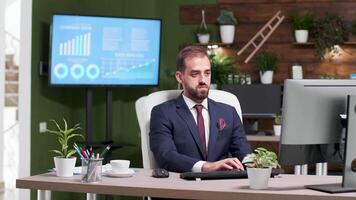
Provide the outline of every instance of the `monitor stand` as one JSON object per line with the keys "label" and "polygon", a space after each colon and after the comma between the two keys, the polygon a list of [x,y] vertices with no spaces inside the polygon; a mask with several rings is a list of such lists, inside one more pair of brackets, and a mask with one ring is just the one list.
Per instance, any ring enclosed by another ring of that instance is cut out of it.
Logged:
{"label": "monitor stand", "polygon": [[356,192],[356,169],[352,165],[353,162],[356,162],[356,123],[354,123],[356,120],[356,96],[352,96],[348,95],[347,98],[347,122],[346,137],[346,141],[344,155],[344,169],[342,183],[340,184],[313,185],[305,185],[306,188],[319,191],[330,193]]}

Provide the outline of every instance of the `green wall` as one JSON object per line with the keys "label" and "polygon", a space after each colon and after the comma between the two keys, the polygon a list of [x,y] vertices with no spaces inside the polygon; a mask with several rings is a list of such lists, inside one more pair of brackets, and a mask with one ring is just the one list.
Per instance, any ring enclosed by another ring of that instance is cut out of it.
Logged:
{"label": "green wall", "polygon": [[[64,117],[72,125],[79,122],[84,129],[85,125],[85,88],[52,87],[48,85],[48,77],[38,75],[39,61],[48,61],[49,47],[49,32],[51,16],[54,13],[89,15],[135,17],[152,18],[162,18],[162,31],[160,85],[154,88],[144,87],[130,87],[113,88],[113,140],[134,145],[114,151],[112,158],[121,159],[130,159],[133,167],[142,167],[141,154],[138,123],[136,117],[134,103],[140,97],[157,90],[170,89],[176,88],[176,83],[174,78],[170,73],[175,71],[175,57],[178,52],[180,44],[196,42],[192,32],[196,26],[179,24],[179,6],[190,4],[216,4],[216,0],[132,0],[105,0],[101,1],[93,0],[33,0],[32,39],[32,52],[31,115],[31,174],[45,173],[48,168],[53,168],[53,155],[48,151],[59,147],[55,136],[38,132],[39,122],[46,121],[53,119],[60,120]],[[104,139],[105,135],[105,88],[93,88],[94,100],[94,126],[94,140],[99,141]],[[84,194],[63,193],[55,192],[52,199],[84,199]],[[32,192],[31,199],[35,199],[35,192]],[[54,127],[49,123],[49,128]]]}

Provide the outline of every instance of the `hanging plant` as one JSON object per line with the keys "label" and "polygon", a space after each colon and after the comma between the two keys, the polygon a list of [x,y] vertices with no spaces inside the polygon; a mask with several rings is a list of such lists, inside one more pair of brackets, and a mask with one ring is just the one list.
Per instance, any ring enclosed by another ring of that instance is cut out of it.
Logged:
{"label": "hanging plant", "polygon": [[327,52],[338,53],[339,49],[335,46],[342,44],[347,38],[347,30],[346,25],[342,18],[336,15],[327,13],[325,16],[316,20],[312,29],[311,34],[315,41],[315,53],[316,57],[322,60],[325,59],[325,55]]}
{"label": "hanging plant", "polygon": [[205,18],[205,12],[206,11],[202,10],[202,20],[200,25],[196,30],[195,32],[198,40],[200,43],[205,44],[209,42],[211,33],[212,33],[211,29],[206,25]]}

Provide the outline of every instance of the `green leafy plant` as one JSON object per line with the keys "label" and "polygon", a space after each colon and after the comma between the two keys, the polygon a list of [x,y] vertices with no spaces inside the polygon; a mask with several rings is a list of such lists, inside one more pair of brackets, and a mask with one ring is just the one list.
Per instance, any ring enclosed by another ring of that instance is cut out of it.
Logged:
{"label": "green leafy plant", "polygon": [[269,52],[262,52],[256,57],[255,62],[256,68],[263,73],[267,71],[274,71],[277,69],[278,65],[277,66],[278,61],[277,56],[275,53]]}
{"label": "green leafy plant", "polygon": [[312,26],[313,27],[314,20],[314,16],[311,12],[307,12],[304,14],[300,14],[294,13],[289,16],[289,21],[294,30],[311,30]]}
{"label": "green leafy plant", "polygon": [[235,17],[233,12],[231,11],[225,10],[221,10],[220,13],[219,18],[218,16],[217,20],[220,25],[236,25],[237,23],[237,21]]}
{"label": "green leafy plant", "polygon": [[336,15],[327,13],[324,17],[317,19],[314,23],[311,33],[312,36],[315,40],[315,53],[316,57],[322,60],[325,59],[325,55],[327,52],[338,53],[339,49],[336,45],[342,44],[347,38],[347,28],[345,23],[342,18]]}
{"label": "green leafy plant", "polygon": [[57,136],[59,144],[61,145],[61,149],[59,150],[51,150],[51,152],[53,152],[62,156],[65,158],[69,158],[71,156],[75,153],[75,150],[68,147],[68,141],[73,138],[75,137],[79,137],[84,138],[83,135],[76,133],[75,132],[81,129],[79,125],[80,124],[75,124],[74,127],[70,128],[68,128],[67,121],[63,118],[64,125],[62,128],[55,120],[51,120],[56,127],[57,129],[55,130],[51,130],[47,129],[46,132],[54,134]]}
{"label": "green leafy plant", "polygon": [[214,83],[219,84],[217,85],[226,84],[228,81],[228,74],[234,73],[235,69],[235,62],[236,62],[234,57],[225,55],[221,53],[216,53],[218,54],[210,54],[211,68],[211,82]]}
{"label": "green leafy plant", "polygon": [[197,34],[212,34],[212,32],[211,28],[207,27],[209,26],[203,27],[205,26],[201,26],[199,27],[195,30],[196,35]]}
{"label": "green leafy plant", "polygon": [[273,152],[261,147],[259,147],[254,150],[255,153],[251,153],[245,156],[242,162],[244,164],[248,167],[253,168],[266,168],[270,167],[275,168],[280,167],[280,166],[277,159],[277,155]]}
{"label": "green leafy plant", "polygon": [[275,125],[281,125],[282,123],[282,115],[281,114],[277,114],[275,117],[274,122]]}
{"label": "green leafy plant", "polygon": [[334,79],[336,78],[332,75],[328,74],[322,74],[320,77],[320,79]]}

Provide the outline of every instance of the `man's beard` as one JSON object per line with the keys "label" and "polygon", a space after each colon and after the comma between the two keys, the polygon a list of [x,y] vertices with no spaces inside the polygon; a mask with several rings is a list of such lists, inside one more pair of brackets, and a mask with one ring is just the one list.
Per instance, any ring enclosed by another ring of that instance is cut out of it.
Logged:
{"label": "man's beard", "polygon": [[202,102],[204,99],[208,97],[209,91],[209,86],[207,86],[207,90],[200,90],[197,88],[205,85],[206,87],[206,84],[202,85],[200,85],[195,88],[192,88],[188,86],[184,87],[187,89],[187,93],[189,94],[192,99],[198,102]]}

